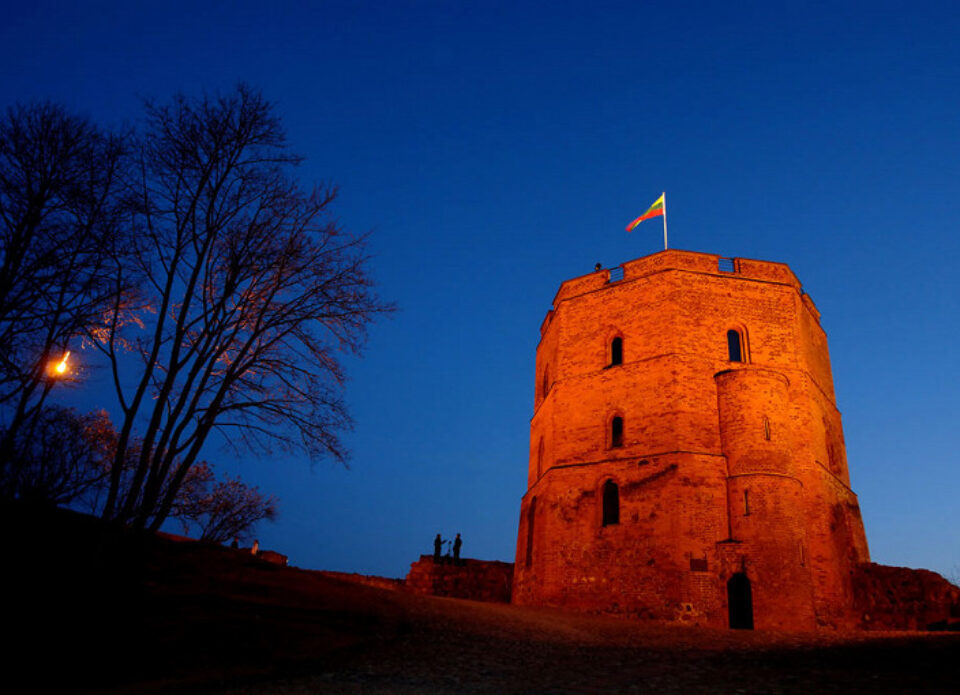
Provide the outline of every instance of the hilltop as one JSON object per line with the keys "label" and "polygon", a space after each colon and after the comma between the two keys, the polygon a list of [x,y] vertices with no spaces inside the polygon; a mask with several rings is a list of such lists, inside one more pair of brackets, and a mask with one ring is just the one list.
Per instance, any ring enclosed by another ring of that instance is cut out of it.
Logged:
{"label": "hilltop", "polygon": [[36,687],[58,680],[62,689],[112,693],[189,692],[285,693],[328,692],[448,693],[613,692],[951,692],[955,689],[960,634],[922,633],[800,634],[694,628],[428,596],[358,585],[311,571],[265,563],[242,551],[105,530],[93,519],[61,514],[56,523],[31,523],[32,544],[22,532],[13,546],[18,594],[14,624],[24,656],[46,655],[57,667],[25,673]]}

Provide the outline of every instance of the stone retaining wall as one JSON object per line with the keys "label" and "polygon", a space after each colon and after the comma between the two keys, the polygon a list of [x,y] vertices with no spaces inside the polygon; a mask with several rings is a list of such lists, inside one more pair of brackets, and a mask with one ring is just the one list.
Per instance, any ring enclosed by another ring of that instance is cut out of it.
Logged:
{"label": "stone retaining wall", "polygon": [[383,589],[396,590],[404,588],[404,580],[371,575],[364,575],[360,574],[321,570],[316,570],[317,573],[329,578]]}
{"label": "stone retaining wall", "polygon": [[938,574],[928,570],[886,566],[873,563],[862,563],[856,569],[853,576],[854,609],[859,619],[860,629],[883,630],[897,630],[960,629],[960,589]]}
{"label": "stone retaining wall", "polygon": [[481,601],[510,603],[513,575],[513,564],[495,561],[486,561],[471,559],[462,559],[459,565],[443,563],[435,564],[431,555],[421,555],[420,559],[412,564],[405,581],[405,589],[413,593],[477,600]]}

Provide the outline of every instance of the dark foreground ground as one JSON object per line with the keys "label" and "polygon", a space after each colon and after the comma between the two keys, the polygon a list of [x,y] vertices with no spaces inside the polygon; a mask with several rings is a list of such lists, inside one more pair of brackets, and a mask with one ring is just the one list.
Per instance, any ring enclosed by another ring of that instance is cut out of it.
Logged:
{"label": "dark foreground ground", "polygon": [[568,693],[646,692],[675,693],[960,693],[960,634],[940,633],[795,634],[714,630],[655,625],[622,619],[419,596],[350,584],[305,571],[270,565],[237,551],[169,541],[59,532],[56,552],[37,553],[36,547],[20,547],[9,605],[16,609],[4,632],[17,638],[6,674],[24,686],[11,692],[200,693]]}

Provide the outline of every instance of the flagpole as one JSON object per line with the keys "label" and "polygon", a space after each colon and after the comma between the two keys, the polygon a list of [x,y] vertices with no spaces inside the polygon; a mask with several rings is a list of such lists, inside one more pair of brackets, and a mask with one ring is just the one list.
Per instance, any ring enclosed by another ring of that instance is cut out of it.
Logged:
{"label": "flagpole", "polygon": [[668,246],[667,237],[667,217],[666,200],[665,193],[664,191],[662,196],[663,202],[663,219],[664,241],[664,250],[667,250]]}

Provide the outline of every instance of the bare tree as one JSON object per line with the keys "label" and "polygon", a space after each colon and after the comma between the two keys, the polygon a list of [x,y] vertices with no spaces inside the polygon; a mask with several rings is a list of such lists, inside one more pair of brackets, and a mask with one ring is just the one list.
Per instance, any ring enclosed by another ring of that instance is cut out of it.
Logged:
{"label": "bare tree", "polygon": [[0,123],[0,408],[4,428],[0,441],[0,470],[14,464],[14,444],[39,413],[56,379],[68,376],[50,370],[59,361],[62,372],[69,372],[63,358],[73,342],[115,302],[115,293],[122,288],[113,276],[124,211],[121,184],[125,150],[123,138],[103,133],[86,120],[46,102],[11,108]]}
{"label": "bare tree", "polygon": [[[365,266],[364,238],[346,234],[328,214],[336,191],[323,187],[304,194],[290,174],[299,159],[288,152],[283,132],[270,104],[256,91],[242,85],[226,96],[193,100],[178,96],[168,105],[149,105],[145,131],[139,137],[135,208],[137,233],[131,248],[134,263],[116,265],[117,289],[136,282],[140,293],[136,305],[117,292],[113,312],[89,334],[91,341],[108,357],[122,416],[104,516],[156,530],[171,512],[179,491],[214,429],[237,447],[263,452],[275,447],[303,446],[311,455],[346,456],[337,434],[350,423],[340,395],[343,378],[337,352],[360,350],[369,321],[391,308],[373,294]],[[123,353],[129,347],[140,359],[131,388]],[[139,440],[139,454],[125,482],[126,453],[134,440]]]}
{"label": "bare tree", "polygon": [[55,406],[47,406],[38,410],[31,419],[28,426],[20,428],[12,446],[14,464],[4,469],[1,484],[6,497],[46,504],[70,504],[86,497],[91,499],[106,482],[116,443],[116,436],[106,412],[100,411],[81,415],[72,409]]}
{"label": "bare tree", "polygon": [[277,499],[273,496],[265,496],[255,487],[248,486],[238,478],[216,481],[212,468],[205,462],[200,462],[192,467],[177,494],[170,516],[180,521],[185,533],[197,529],[201,540],[222,543],[236,537],[246,536],[260,520],[275,520],[277,513]]}

